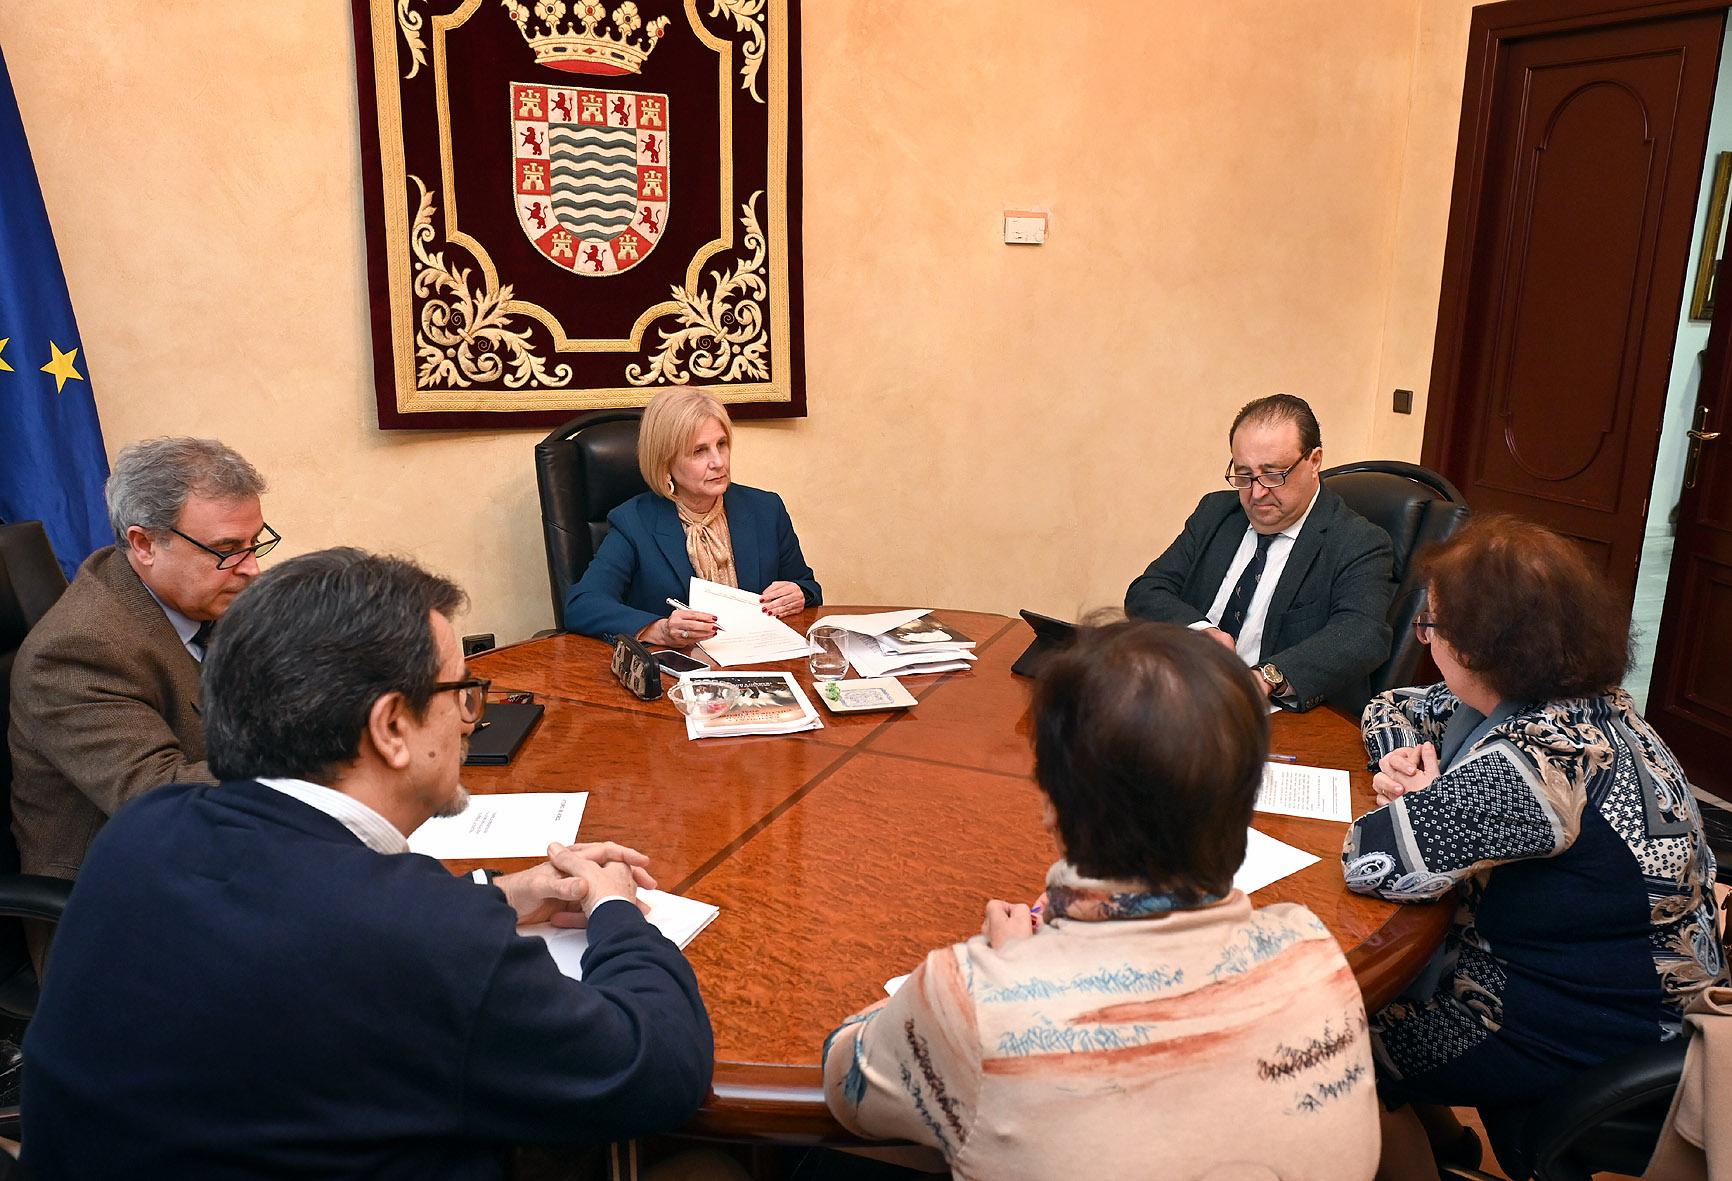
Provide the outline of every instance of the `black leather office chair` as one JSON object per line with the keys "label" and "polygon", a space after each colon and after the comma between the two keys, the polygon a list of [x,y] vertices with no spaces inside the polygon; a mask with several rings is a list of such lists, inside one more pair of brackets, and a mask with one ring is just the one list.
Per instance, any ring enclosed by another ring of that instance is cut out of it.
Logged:
{"label": "black leather office chair", "polygon": [[569,588],[581,577],[608,531],[607,515],[626,500],[647,490],[637,465],[637,441],[642,412],[639,408],[588,412],[565,423],[535,446],[535,462],[555,625],[563,630],[563,607]]}
{"label": "black leather office chair", "polygon": [[[1412,576],[1412,559],[1421,547],[1444,540],[1456,531],[1469,513],[1464,497],[1445,477],[1419,465],[1398,461],[1364,461],[1331,468],[1322,473],[1325,483],[1354,510],[1390,534],[1394,553],[1393,575],[1398,587],[1388,617],[1393,633],[1390,658],[1370,675],[1369,693],[1373,695],[1391,688],[1412,684],[1424,650],[1411,626],[1425,606],[1425,588]],[[1336,702],[1352,712],[1363,708],[1364,700]]]}
{"label": "black leather office chair", "polygon": [[[0,1014],[21,1024],[35,1012],[39,985],[25,946],[20,918],[59,921],[72,885],[61,879],[19,873],[19,856],[10,831],[11,761],[4,734],[10,709],[10,676],[17,651],[29,629],[47,612],[67,585],[48,538],[38,521],[0,525],[0,802],[4,823],[0,823],[0,917],[8,921],[0,922]],[[0,1135],[16,1139],[19,1133],[16,1106],[0,1106]]]}

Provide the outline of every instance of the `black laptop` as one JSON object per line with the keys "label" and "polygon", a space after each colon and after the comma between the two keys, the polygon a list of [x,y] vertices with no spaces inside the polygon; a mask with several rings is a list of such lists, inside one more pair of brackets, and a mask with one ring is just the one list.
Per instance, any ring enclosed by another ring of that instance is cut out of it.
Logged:
{"label": "black laptop", "polygon": [[1035,639],[1011,666],[1011,673],[1032,678],[1038,676],[1039,665],[1048,655],[1070,643],[1074,638],[1078,629],[1076,624],[1046,616],[1025,609],[1018,612],[1035,632]]}
{"label": "black laptop", "polygon": [[468,753],[464,761],[465,766],[500,766],[508,764],[543,714],[544,706],[537,703],[488,703],[482,722],[471,734]]}

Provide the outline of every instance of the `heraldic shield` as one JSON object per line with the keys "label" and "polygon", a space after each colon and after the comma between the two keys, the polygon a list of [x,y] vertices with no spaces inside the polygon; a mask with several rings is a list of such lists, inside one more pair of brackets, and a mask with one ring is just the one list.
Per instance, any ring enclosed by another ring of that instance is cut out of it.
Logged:
{"label": "heraldic shield", "polygon": [[515,198],[519,223],[532,243],[552,263],[580,276],[606,276],[626,271],[644,259],[659,241],[666,223],[670,194],[668,99],[667,95],[513,83],[511,95]]}

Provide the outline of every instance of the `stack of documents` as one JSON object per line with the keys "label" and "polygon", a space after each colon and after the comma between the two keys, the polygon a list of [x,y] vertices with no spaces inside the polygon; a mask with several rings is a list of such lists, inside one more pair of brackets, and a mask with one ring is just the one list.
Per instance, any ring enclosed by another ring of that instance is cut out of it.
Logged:
{"label": "stack of documents", "polygon": [[701,680],[726,682],[737,686],[741,695],[725,713],[703,717],[686,715],[688,739],[728,736],[787,734],[822,728],[823,724],[811,702],[796,683],[792,674],[783,672],[760,673],[713,673],[702,675]]}
{"label": "stack of documents", "polygon": [[1254,806],[1259,811],[1305,818],[1351,822],[1350,776],[1347,771],[1271,762],[1266,764],[1263,784]]}
{"label": "stack of documents", "polygon": [[506,857],[545,857],[549,843],[574,844],[588,793],[574,793],[504,793],[472,797],[464,811],[455,816],[429,818],[409,836],[410,851],[439,859]]}
{"label": "stack of documents", "polygon": [[804,659],[811,651],[805,638],[786,624],[764,612],[758,594],[693,577],[690,582],[688,605],[692,610],[716,615],[719,633],[700,645],[703,652],[720,667],[727,667]]}
{"label": "stack of documents", "polygon": [[849,631],[842,644],[856,675],[869,678],[945,672],[965,669],[975,660],[974,641],[930,615],[930,609],[921,608],[868,614],[826,616],[814,624],[836,626]]}
{"label": "stack of documents", "polygon": [[[696,935],[717,917],[720,908],[696,900],[655,890],[638,890],[638,897],[650,906],[647,920],[683,950]],[[523,934],[539,937],[546,942],[549,952],[562,973],[574,979],[582,979],[581,959],[588,946],[587,930],[554,927],[549,923],[520,928]]]}

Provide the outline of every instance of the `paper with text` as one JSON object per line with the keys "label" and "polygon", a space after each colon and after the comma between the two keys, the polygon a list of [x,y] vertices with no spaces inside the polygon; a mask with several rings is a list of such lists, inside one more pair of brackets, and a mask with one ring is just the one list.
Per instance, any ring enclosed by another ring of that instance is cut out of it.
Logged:
{"label": "paper with text", "polygon": [[720,633],[700,645],[704,653],[722,667],[803,659],[811,652],[805,637],[781,621],[763,612],[759,594],[694,577],[690,581],[687,604],[693,610],[717,616]]}
{"label": "paper with text", "polygon": [[817,620],[812,626],[834,626],[863,635],[878,636],[928,614],[930,608],[917,608],[874,613],[833,615],[825,616]]}
{"label": "paper with text", "polygon": [[1268,762],[1265,767],[1264,780],[1254,805],[1258,811],[1299,817],[1351,823],[1351,782],[1349,772],[1342,770]]}
{"label": "paper with text", "polygon": [[508,793],[472,796],[466,809],[456,816],[430,818],[409,836],[410,851],[441,859],[504,857],[545,857],[549,843],[574,844],[588,793],[572,793]]}
{"label": "paper with text", "polygon": [[[682,950],[720,914],[717,906],[657,890],[639,890],[638,897],[651,906],[647,920]],[[519,928],[521,933],[541,938],[547,945],[550,954],[562,973],[574,979],[582,979],[581,959],[588,946],[587,930],[559,928],[547,923]]]}

